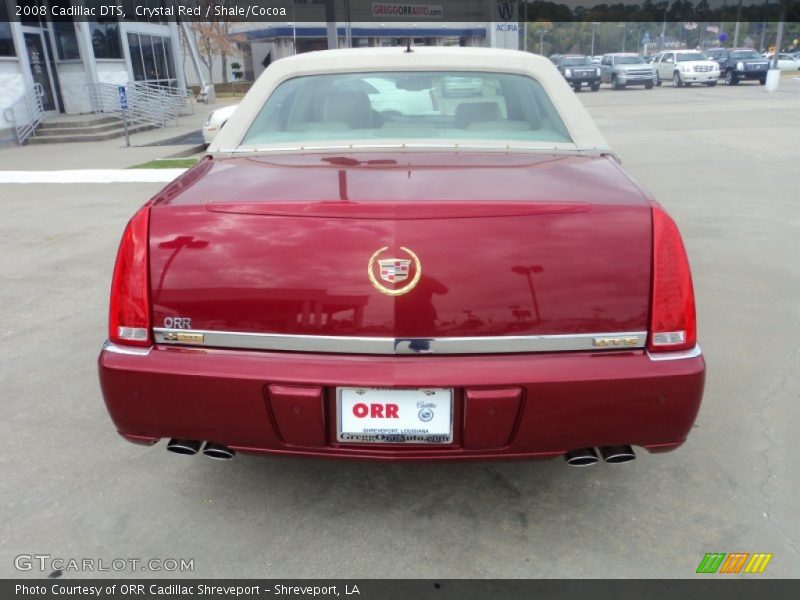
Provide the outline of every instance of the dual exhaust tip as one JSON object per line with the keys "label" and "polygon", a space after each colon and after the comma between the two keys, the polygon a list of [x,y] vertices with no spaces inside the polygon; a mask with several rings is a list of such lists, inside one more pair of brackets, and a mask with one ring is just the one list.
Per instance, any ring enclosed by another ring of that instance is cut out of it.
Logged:
{"label": "dual exhaust tip", "polygon": [[[591,448],[586,448],[569,451],[564,456],[567,463],[572,466],[581,467],[595,465],[601,458],[608,464],[619,464],[633,461],[636,457],[631,445],[623,446],[604,446],[597,449]],[[167,445],[167,450],[176,454],[189,455],[196,455],[202,449],[202,453],[209,458],[220,460],[229,460],[235,455],[235,451],[221,444],[191,440],[171,439]]]}
{"label": "dual exhaust tip", "polygon": [[171,439],[167,445],[167,450],[176,454],[189,455],[194,455],[198,453],[202,447],[202,453],[209,458],[220,460],[229,460],[235,455],[235,451],[221,444],[210,442],[205,442],[194,440]]}
{"label": "dual exhaust tip", "polygon": [[596,450],[593,448],[586,448],[575,450],[568,452],[563,456],[569,465],[579,467],[590,466],[599,462],[601,456],[606,463],[613,464],[619,464],[633,461],[636,457],[632,447],[628,445],[622,446],[607,446],[601,447]]}

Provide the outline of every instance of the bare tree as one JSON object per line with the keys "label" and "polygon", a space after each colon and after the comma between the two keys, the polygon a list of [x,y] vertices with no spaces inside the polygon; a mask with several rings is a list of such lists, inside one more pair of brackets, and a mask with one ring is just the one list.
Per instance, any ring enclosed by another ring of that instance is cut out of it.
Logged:
{"label": "bare tree", "polygon": [[[216,20],[197,22],[192,22],[190,26],[194,34],[201,60],[207,69],[209,76],[209,82],[213,82],[213,69],[215,57],[219,56],[221,60],[223,82],[227,82],[227,65],[229,56],[239,56],[239,49],[237,44],[245,40],[245,36],[238,34],[232,34],[230,30],[231,22],[224,17],[220,17]],[[205,14],[205,4],[219,4],[213,0],[200,0],[201,14]]]}

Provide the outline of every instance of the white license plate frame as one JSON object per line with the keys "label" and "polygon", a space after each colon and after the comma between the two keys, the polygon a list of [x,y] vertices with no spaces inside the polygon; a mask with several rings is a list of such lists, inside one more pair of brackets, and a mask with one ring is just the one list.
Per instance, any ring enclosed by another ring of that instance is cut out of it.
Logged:
{"label": "white license plate frame", "polygon": [[[391,388],[369,387],[336,387],[336,434],[338,443],[351,444],[404,444],[447,445],[453,443],[454,401],[454,388]],[[384,427],[371,427],[377,421],[369,412],[360,431],[352,425],[355,417],[346,416],[343,411],[343,407],[352,412],[359,399],[371,411],[372,404],[386,405],[390,403],[398,405],[397,413],[402,413],[398,421],[382,419]],[[440,413],[444,407],[447,411],[444,416]]]}

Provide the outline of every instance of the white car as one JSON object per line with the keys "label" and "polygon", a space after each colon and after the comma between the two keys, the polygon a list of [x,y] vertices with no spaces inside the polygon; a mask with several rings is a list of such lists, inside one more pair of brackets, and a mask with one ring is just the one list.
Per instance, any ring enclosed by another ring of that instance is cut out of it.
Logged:
{"label": "white car", "polygon": [[209,112],[204,121],[202,129],[202,133],[205,143],[210,144],[214,138],[235,111],[239,104],[232,104]]}
{"label": "white car", "polygon": [[[778,66],[781,71],[795,71],[800,70],[800,60],[791,54],[781,53],[778,56]],[[774,59],[774,54],[765,54],[763,56],[772,62]]]}
{"label": "white car", "polygon": [[365,92],[369,98],[371,109],[384,115],[427,114],[434,114],[435,110],[432,83],[428,77],[409,77],[402,81],[395,81],[388,77],[375,77],[344,77],[330,86],[328,93],[355,91]]}
{"label": "white car", "polygon": [[715,86],[720,76],[720,68],[717,62],[709,59],[703,52],[692,50],[676,50],[674,51],[665,51],[654,59],[652,64],[656,71],[657,85],[661,85],[663,81],[672,81],[674,87],[689,86],[693,83],[699,83],[711,87]]}
{"label": "white car", "polygon": [[483,95],[483,81],[479,78],[475,77],[457,76],[451,76],[444,79],[443,95],[448,96],[479,96]]}

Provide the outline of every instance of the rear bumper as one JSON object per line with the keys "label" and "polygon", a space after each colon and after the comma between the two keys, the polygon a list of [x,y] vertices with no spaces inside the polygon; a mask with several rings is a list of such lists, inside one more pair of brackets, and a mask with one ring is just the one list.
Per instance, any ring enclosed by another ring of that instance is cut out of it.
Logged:
{"label": "rear bumper", "polygon": [[[643,350],[595,353],[522,354],[485,356],[374,356],[310,354],[183,348],[158,345],[146,351],[133,351],[107,344],[99,356],[100,385],[110,415],[121,436],[136,443],[153,443],[162,437],[212,441],[245,452],[379,459],[426,460],[550,458],[578,448],[611,445],[639,445],[652,452],[673,450],[685,441],[698,412],[704,386],[705,364],[699,350],[653,359]],[[454,387],[453,444],[443,445],[377,444],[356,445],[336,442],[335,391],[337,386],[378,387]],[[492,405],[494,394],[474,392],[519,390],[514,404]],[[300,390],[304,400],[297,404],[273,390]],[[308,394],[318,388],[319,396]]]}

